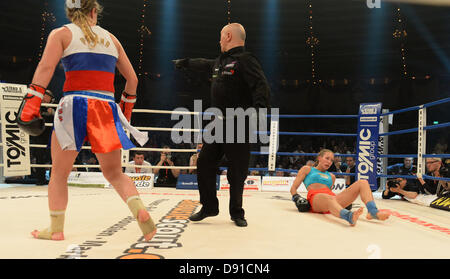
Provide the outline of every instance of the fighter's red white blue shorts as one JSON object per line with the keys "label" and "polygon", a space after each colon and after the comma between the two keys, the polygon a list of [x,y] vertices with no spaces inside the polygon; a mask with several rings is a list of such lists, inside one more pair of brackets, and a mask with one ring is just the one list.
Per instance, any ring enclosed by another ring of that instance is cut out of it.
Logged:
{"label": "fighter's red white blue shorts", "polygon": [[115,102],[113,93],[82,91],[72,91],[70,92],[65,92],[58,105],[54,120],[54,128],[59,144],[63,150],[75,150],[80,151],[83,144],[86,140],[90,142],[93,153],[107,153],[120,148],[127,149],[135,147],[127,135],[124,129],[126,127],[141,146],[147,142],[149,134],[140,132],[129,124],[119,107]]}

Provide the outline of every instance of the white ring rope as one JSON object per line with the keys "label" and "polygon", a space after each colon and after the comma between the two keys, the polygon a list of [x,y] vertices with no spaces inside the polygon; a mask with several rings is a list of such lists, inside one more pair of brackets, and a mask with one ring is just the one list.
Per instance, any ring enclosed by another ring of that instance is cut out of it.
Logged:
{"label": "white ring rope", "polygon": [[[161,152],[165,151],[166,152],[170,152],[189,153],[195,153],[199,150],[195,149],[180,149],[160,148],[150,148],[136,147],[129,150],[136,151],[146,151]],[[33,148],[47,148],[47,145],[41,144],[30,144],[29,146]],[[83,146],[80,148],[85,149],[91,149],[91,146]],[[2,144],[1,142],[0,145]]]}
{"label": "white ring rope", "polygon": [[142,113],[146,113],[165,114],[175,114],[194,115],[198,115],[201,113],[199,112],[181,111],[176,111],[162,110],[158,110],[140,109],[133,109],[132,112]]}
{"label": "white ring rope", "polygon": [[[137,129],[141,131],[169,131],[188,132],[195,132],[200,133],[201,131],[201,129],[195,129],[177,128],[171,128],[153,127],[134,127]],[[53,127],[53,123],[45,123],[45,126],[48,127]]]}
{"label": "white ring rope", "polygon": [[[129,167],[153,169],[155,168],[162,169],[197,169],[197,167],[195,166],[154,166],[140,165],[128,164],[124,164],[121,166],[126,168]],[[30,164],[30,167],[35,168],[50,168],[53,166],[50,164]],[[100,165],[73,165],[74,168],[100,168]],[[0,164],[0,167],[4,167],[4,164]]]}

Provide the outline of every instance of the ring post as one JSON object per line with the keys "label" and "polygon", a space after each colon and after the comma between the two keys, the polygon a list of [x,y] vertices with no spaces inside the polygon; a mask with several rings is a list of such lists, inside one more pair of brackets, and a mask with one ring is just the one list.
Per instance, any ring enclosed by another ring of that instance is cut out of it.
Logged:
{"label": "ring post", "polygon": [[271,121],[270,141],[269,145],[268,170],[271,171],[275,171],[276,163],[276,155],[278,148],[278,121]]}
{"label": "ring post", "polygon": [[357,180],[363,179],[368,181],[372,191],[376,191],[378,189],[377,180],[377,170],[378,148],[379,129],[380,123],[379,119],[382,105],[381,103],[364,103],[360,105],[358,118],[357,151],[356,170]]}
{"label": "ring post", "polygon": [[421,178],[425,173],[425,161],[423,155],[426,154],[426,131],[423,126],[426,126],[426,109],[427,108],[422,105],[418,113],[418,144],[417,165],[417,173]]}
{"label": "ring post", "polygon": [[[122,147],[121,151],[122,165],[122,167],[127,164],[129,163],[129,150],[124,150]],[[128,137],[130,137],[130,133],[129,131],[125,129],[125,131]]]}
{"label": "ring post", "polygon": [[[389,150],[388,147],[389,147],[388,142],[388,136],[381,136],[379,137],[380,143],[379,147],[380,145],[379,155],[387,155]],[[389,115],[385,115],[380,118],[382,119],[381,120],[380,133],[385,133],[389,132]],[[378,173],[381,174],[387,173],[388,160],[387,156],[383,158],[379,158],[379,163],[381,160],[381,166]],[[383,187],[379,187],[379,190],[385,190],[384,187],[386,185],[387,179],[386,177],[380,177],[380,186],[384,186]],[[389,110],[387,109],[383,109],[382,112],[384,114],[389,112]]]}

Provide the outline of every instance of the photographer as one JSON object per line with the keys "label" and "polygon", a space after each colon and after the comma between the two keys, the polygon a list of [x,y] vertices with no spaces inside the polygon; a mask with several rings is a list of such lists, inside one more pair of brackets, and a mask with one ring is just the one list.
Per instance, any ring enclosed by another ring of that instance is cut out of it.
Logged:
{"label": "photographer", "polygon": [[412,199],[416,198],[419,193],[419,188],[418,188],[416,183],[412,183],[408,180],[404,178],[394,178],[396,179],[391,179],[387,182],[386,189],[383,191],[382,196],[383,199],[389,199],[395,196],[399,195],[402,199],[407,198]]}
{"label": "photographer", "polygon": [[180,173],[180,169],[161,169],[158,167],[165,166],[173,166],[176,164],[171,160],[175,160],[171,155],[169,150],[169,146],[164,146],[163,149],[167,149],[167,151],[162,151],[161,154],[160,160],[153,170],[153,174],[158,175],[155,185],[155,187],[176,187],[177,179]]}
{"label": "photographer", "polygon": [[[447,183],[444,181],[428,179],[424,179],[418,176],[419,185],[420,193],[428,195],[440,195],[444,189]],[[426,166],[428,171],[427,175],[437,177],[449,177],[448,171],[448,167],[444,166],[441,158],[426,158]]]}

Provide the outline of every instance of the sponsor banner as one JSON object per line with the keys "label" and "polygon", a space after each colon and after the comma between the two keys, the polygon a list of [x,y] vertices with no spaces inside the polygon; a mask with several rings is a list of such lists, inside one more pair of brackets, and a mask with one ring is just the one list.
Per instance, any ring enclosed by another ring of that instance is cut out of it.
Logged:
{"label": "sponsor banner", "polygon": [[[152,173],[126,173],[132,180],[137,188],[150,188],[150,189],[154,187],[154,174]],[[109,184],[109,188],[113,186]]]}
{"label": "sponsor banner", "polygon": [[[262,191],[261,190],[261,177],[259,176],[247,176],[247,177],[244,183],[244,190]],[[220,190],[229,190],[230,186],[228,182],[227,177],[226,175],[221,175],[220,178]]]}
{"label": "sponsor banner", "polygon": [[[189,190],[198,190],[198,186],[197,175],[193,174],[180,174],[178,178],[177,179],[176,189]],[[216,179],[216,189],[219,190],[219,177],[217,174]]]}
{"label": "sponsor banner", "polygon": [[357,176],[356,180],[363,179],[368,181],[372,190],[377,190],[378,188],[377,180],[378,152],[380,121],[379,121],[382,103],[366,103],[360,105],[358,122],[357,145],[357,153],[358,157],[356,161],[356,172]]}
{"label": "sponsor banner", "polygon": [[335,182],[331,189],[333,193],[338,194],[345,190],[346,189],[346,185],[345,180],[344,178],[337,178],[336,177]]}
{"label": "sponsor banner", "polygon": [[[64,253],[60,255],[57,259],[74,259],[91,258],[93,250],[100,248],[105,245],[109,244],[112,239],[112,237],[116,237],[116,234],[123,230],[126,230],[127,226],[131,223],[135,222],[137,220],[132,216],[127,216],[108,228],[106,228],[99,233],[93,238],[87,240],[80,244],[70,244]],[[158,205],[165,201],[168,201],[168,199],[161,199],[154,201],[147,206],[146,207],[147,211],[152,211],[156,209]],[[141,256],[138,258],[155,259],[164,258],[156,254],[146,254]],[[133,251],[136,253],[137,251]]]}
{"label": "sponsor banner", "polygon": [[71,172],[68,178],[68,184],[69,186],[90,187],[97,187],[101,188],[108,187],[109,183],[104,177],[102,173],[100,172]]}
{"label": "sponsor banner", "polygon": [[[262,178],[262,182],[261,187],[262,191],[270,191],[285,192],[289,192],[293,182],[295,179],[295,177],[283,177],[269,176],[265,176],[263,177]],[[299,187],[298,192],[307,192],[306,189],[303,184]]]}
{"label": "sponsor banner", "polygon": [[30,159],[29,135],[20,129],[16,124],[17,112],[20,106],[23,96],[27,89],[27,85],[20,85],[0,83],[0,101],[1,127],[2,155],[4,165],[3,172],[3,176],[23,176],[31,174]]}
{"label": "sponsor banner", "polygon": [[433,208],[435,208],[443,210],[450,211],[450,197],[444,197],[446,196],[438,198],[431,202],[430,206]]}
{"label": "sponsor banner", "polygon": [[[285,192],[289,192],[292,185],[296,177],[285,177],[267,176],[263,176],[261,186],[262,191],[270,191]],[[345,179],[341,178],[336,178],[335,183],[331,189],[336,195],[346,189]],[[302,193],[306,193],[307,191],[303,181],[300,186],[297,190],[297,192]]]}
{"label": "sponsor banner", "polygon": [[149,241],[145,241],[144,237],[141,237],[136,243],[132,244],[129,248],[122,252],[122,255],[118,256],[117,259],[163,259],[164,257],[155,253],[156,249],[161,251],[169,249],[175,249],[183,246],[180,239],[189,223],[189,218],[200,204],[200,201],[186,200],[182,200],[169,212],[156,223],[157,231],[153,238]]}
{"label": "sponsor banner", "polygon": [[[94,187],[105,188],[112,187],[112,185],[106,180],[101,172],[71,172],[68,179],[68,186],[90,187]],[[154,184],[154,173],[125,173],[134,181],[136,188],[153,188]]]}
{"label": "sponsor banner", "polygon": [[27,85],[16,84],[8,83],[0,83],[0,94],[13,94],[19,95],[22,97],[24,96],[27,90]]}

